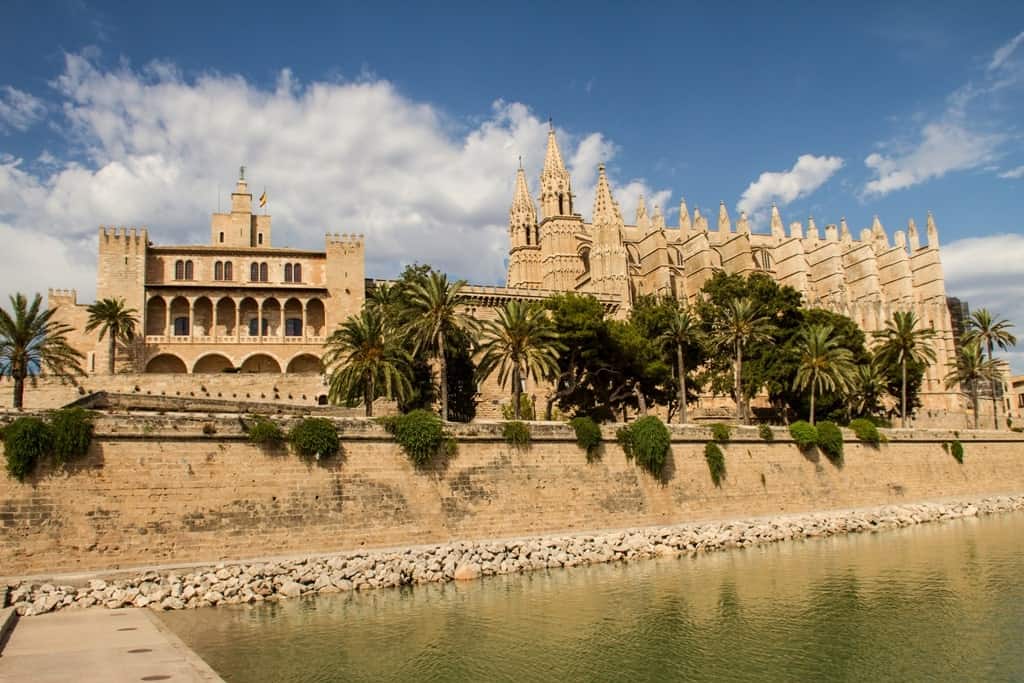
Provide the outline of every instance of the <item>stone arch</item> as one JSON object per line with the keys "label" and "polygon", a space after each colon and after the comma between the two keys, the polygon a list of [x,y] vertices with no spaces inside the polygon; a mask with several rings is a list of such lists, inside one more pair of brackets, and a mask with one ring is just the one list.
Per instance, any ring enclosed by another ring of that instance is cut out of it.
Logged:
{"label": "stone arch", "polygon": [[230,336],[236,334],[235,323],[235,317],[236,303],[231,297],[225,296],[217,301],[215,307],[215,321],[214,330],[216,335],[221,336]]}
{"label": "stone arch", "polygon": [[145,313],[145,335],[165,335],[167,332],[166,328],[167,314],[167,303],[162,296],[154,296],[147,301]]}
{"label": "stone arch", "polygon": [[590,273],[590,255],[591,251],[589,246],[583,245],[578,250],[578,255],[581,260],[583,267],[584,273]]}
{"label": "stone arch", "polygon": [[252,334],[253,330],[252,321],[257,318],[258,308],[258,302],[252,297],[245,297],[238,302],[241,330],[244,335],[253,336],[259,336],[259,330],[257,326],[256,331],[256,335]]}
{"label": "stone arch", "polygon": [[287,373],[291,374],[310,373],[320,373],[322,370],[320,358],[310,353],[300,353],[290,360],[287,366]]}
{"label": "stone arch", "polygon": [[245,357],[239,367],[240,371],[244,373],[259,373],[282,374],[281,365],[277,358],[266,352],[257,352]]}
{"label": "stone arch", "polygon": [[325,308],[323,302],[317,298],[312,298],[306,304],[306,324],[308,337],[322,337],[326,335],[325,326]]}
{"label": "stone arch", "polygon": [[162,353],[155,356],[148,361],[146,365],[146,373],[173,374],[185,374],[188,372],[186,364],[181,358],[173,354],[167,353]]}
{"label": "stone arch", "polygon": [[234,369],[234,366],[231,360],[222,354],[215,352],[211,352],[202,355],[194,362],[192,374],[210,374],[219,373]]}
{"label": "stone arch", "polygon": [[[176,336],[188,336],[192,324],[189,301],[184,296],[177,296],[169,304],[171,311],[171,329],[169,333]],[[180,322],[184,319],[184,323]]]}
{"label": "stone arch", "polygon": [[281,303],[276,297],[269,297],[263,301],[262,306],[263,319],[267,320],[268,331],[265,336],[276,337],[283,336],[283,308]]}
{"label": "stone arch", "polygon": [[214,320],[214,305],[210,298],[206,296],[201,296],[194,301],[193,306],[194,317],[192,321],[193,333],[195,336],[202,337],[210,336],[213,334]]}

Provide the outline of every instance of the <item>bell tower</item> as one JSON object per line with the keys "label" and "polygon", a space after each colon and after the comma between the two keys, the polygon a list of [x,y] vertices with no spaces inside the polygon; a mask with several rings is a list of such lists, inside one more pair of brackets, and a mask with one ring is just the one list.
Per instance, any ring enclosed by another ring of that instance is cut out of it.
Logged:
{"label": "bell tower", "polygon": [[542,216],[539,226],[539,239],[541,251],[542,288],[559,291],[572,291],[576,289],[577,279],[584,271],[583,263],[577,251],[576,236],[583,228],[582,218],[573,212],[573,197],[569,175],[563,163],[553,126],[549,127],[547,148],[544,165],[540,178],[541,192],[540,196]]}

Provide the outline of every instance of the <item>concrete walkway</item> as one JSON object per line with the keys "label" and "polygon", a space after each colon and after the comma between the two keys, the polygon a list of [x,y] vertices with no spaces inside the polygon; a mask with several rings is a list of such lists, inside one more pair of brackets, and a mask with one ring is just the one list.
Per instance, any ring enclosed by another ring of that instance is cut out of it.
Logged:
{"label": "concrete walkway", "polygon": [[20,619],[0,655],[0,681],[44,683],[59,682],[92,683],[112,683],[146,681],[224,683],[215,672],[162,624],[157,616],[148,609],[89,609],[61,611],[57,613]]}

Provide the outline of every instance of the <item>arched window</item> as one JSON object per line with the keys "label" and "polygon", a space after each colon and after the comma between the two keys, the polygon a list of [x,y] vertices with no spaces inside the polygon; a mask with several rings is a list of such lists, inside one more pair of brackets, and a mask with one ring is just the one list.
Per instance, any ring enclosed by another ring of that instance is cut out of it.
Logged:
{"label": "arched window", "polygon": [[262,282],[268,282],[268,264],[265,262],[260,264],[259,269],[259,280]]}
{"label": "arched window", "polygon": [[222,243],[224,242],[224,232],[220,232],[219,235],[219,242]]}
{"label": "arched window", "polygon": [[224,279],[224,274],[223,263],[217,260],[214,267],[214,279],[219,281]]}
{"label": "arched window", "polygon": [[293,271],[293,281],[298,283],[302,282],[301,264],[296,263],[298,264],[294,264]]}
{"label": "arched window", "polygon": [[284,282],[292,282],[292,277],[293,269],[292,264],[285,264],[284,269]]}
{"label": "arched window", "polygon": [[255,262],[251,264],[250,271],[250,281],[255,282],[259,281],[259,264]]}
{"label": "arched window", "polygon": [[559,215],[564,215],[564,198],[562,193],[558,193],[558,211]]}
{"label": "arched window", "polygon": [[227,281],[233,280],[233,269],[232,262],[224,262],[224,268],[223,275],[224,275],[223,279]]}
{"label": "arched window", "polygon": [[528,226],[526,230],[526,245],[530,246],[531,242],[531,237],[532,229]]}
{"label": "arched window", "polygon": [[184,263],[181,259],[175,262],[174,271],[174,280],[183,280],[185,275],[184,267]]}
{"label": "arched window", "polygon": [[186,260],[184,266],[184,270],[185,280],[190,280],[194,279],[194,275],[193,262],[190,260]]}

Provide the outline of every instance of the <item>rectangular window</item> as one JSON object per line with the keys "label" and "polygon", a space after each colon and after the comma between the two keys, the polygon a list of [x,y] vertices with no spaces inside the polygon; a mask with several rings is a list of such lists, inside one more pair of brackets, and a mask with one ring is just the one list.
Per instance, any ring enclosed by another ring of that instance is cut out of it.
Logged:
{"label": "rectangular window", "polygon": [[[258,330],[258,324],[257,319],[254,318],[249,321],[249,336],[252,337],[260,336]],[[267,336],[269,328],[268,321],[265,317],[262,321],[262,336]]]}
{"label": "rectangular window", "polygon": [[302,322],[301,318],[288,318],[285,322],[285,336],[294,337],[302,336]]}
{"label": "rectangular window", "polygon": [[189,333],[189,321],[188,317],[178,317],[174,319],[174,336],[187,336]]}

